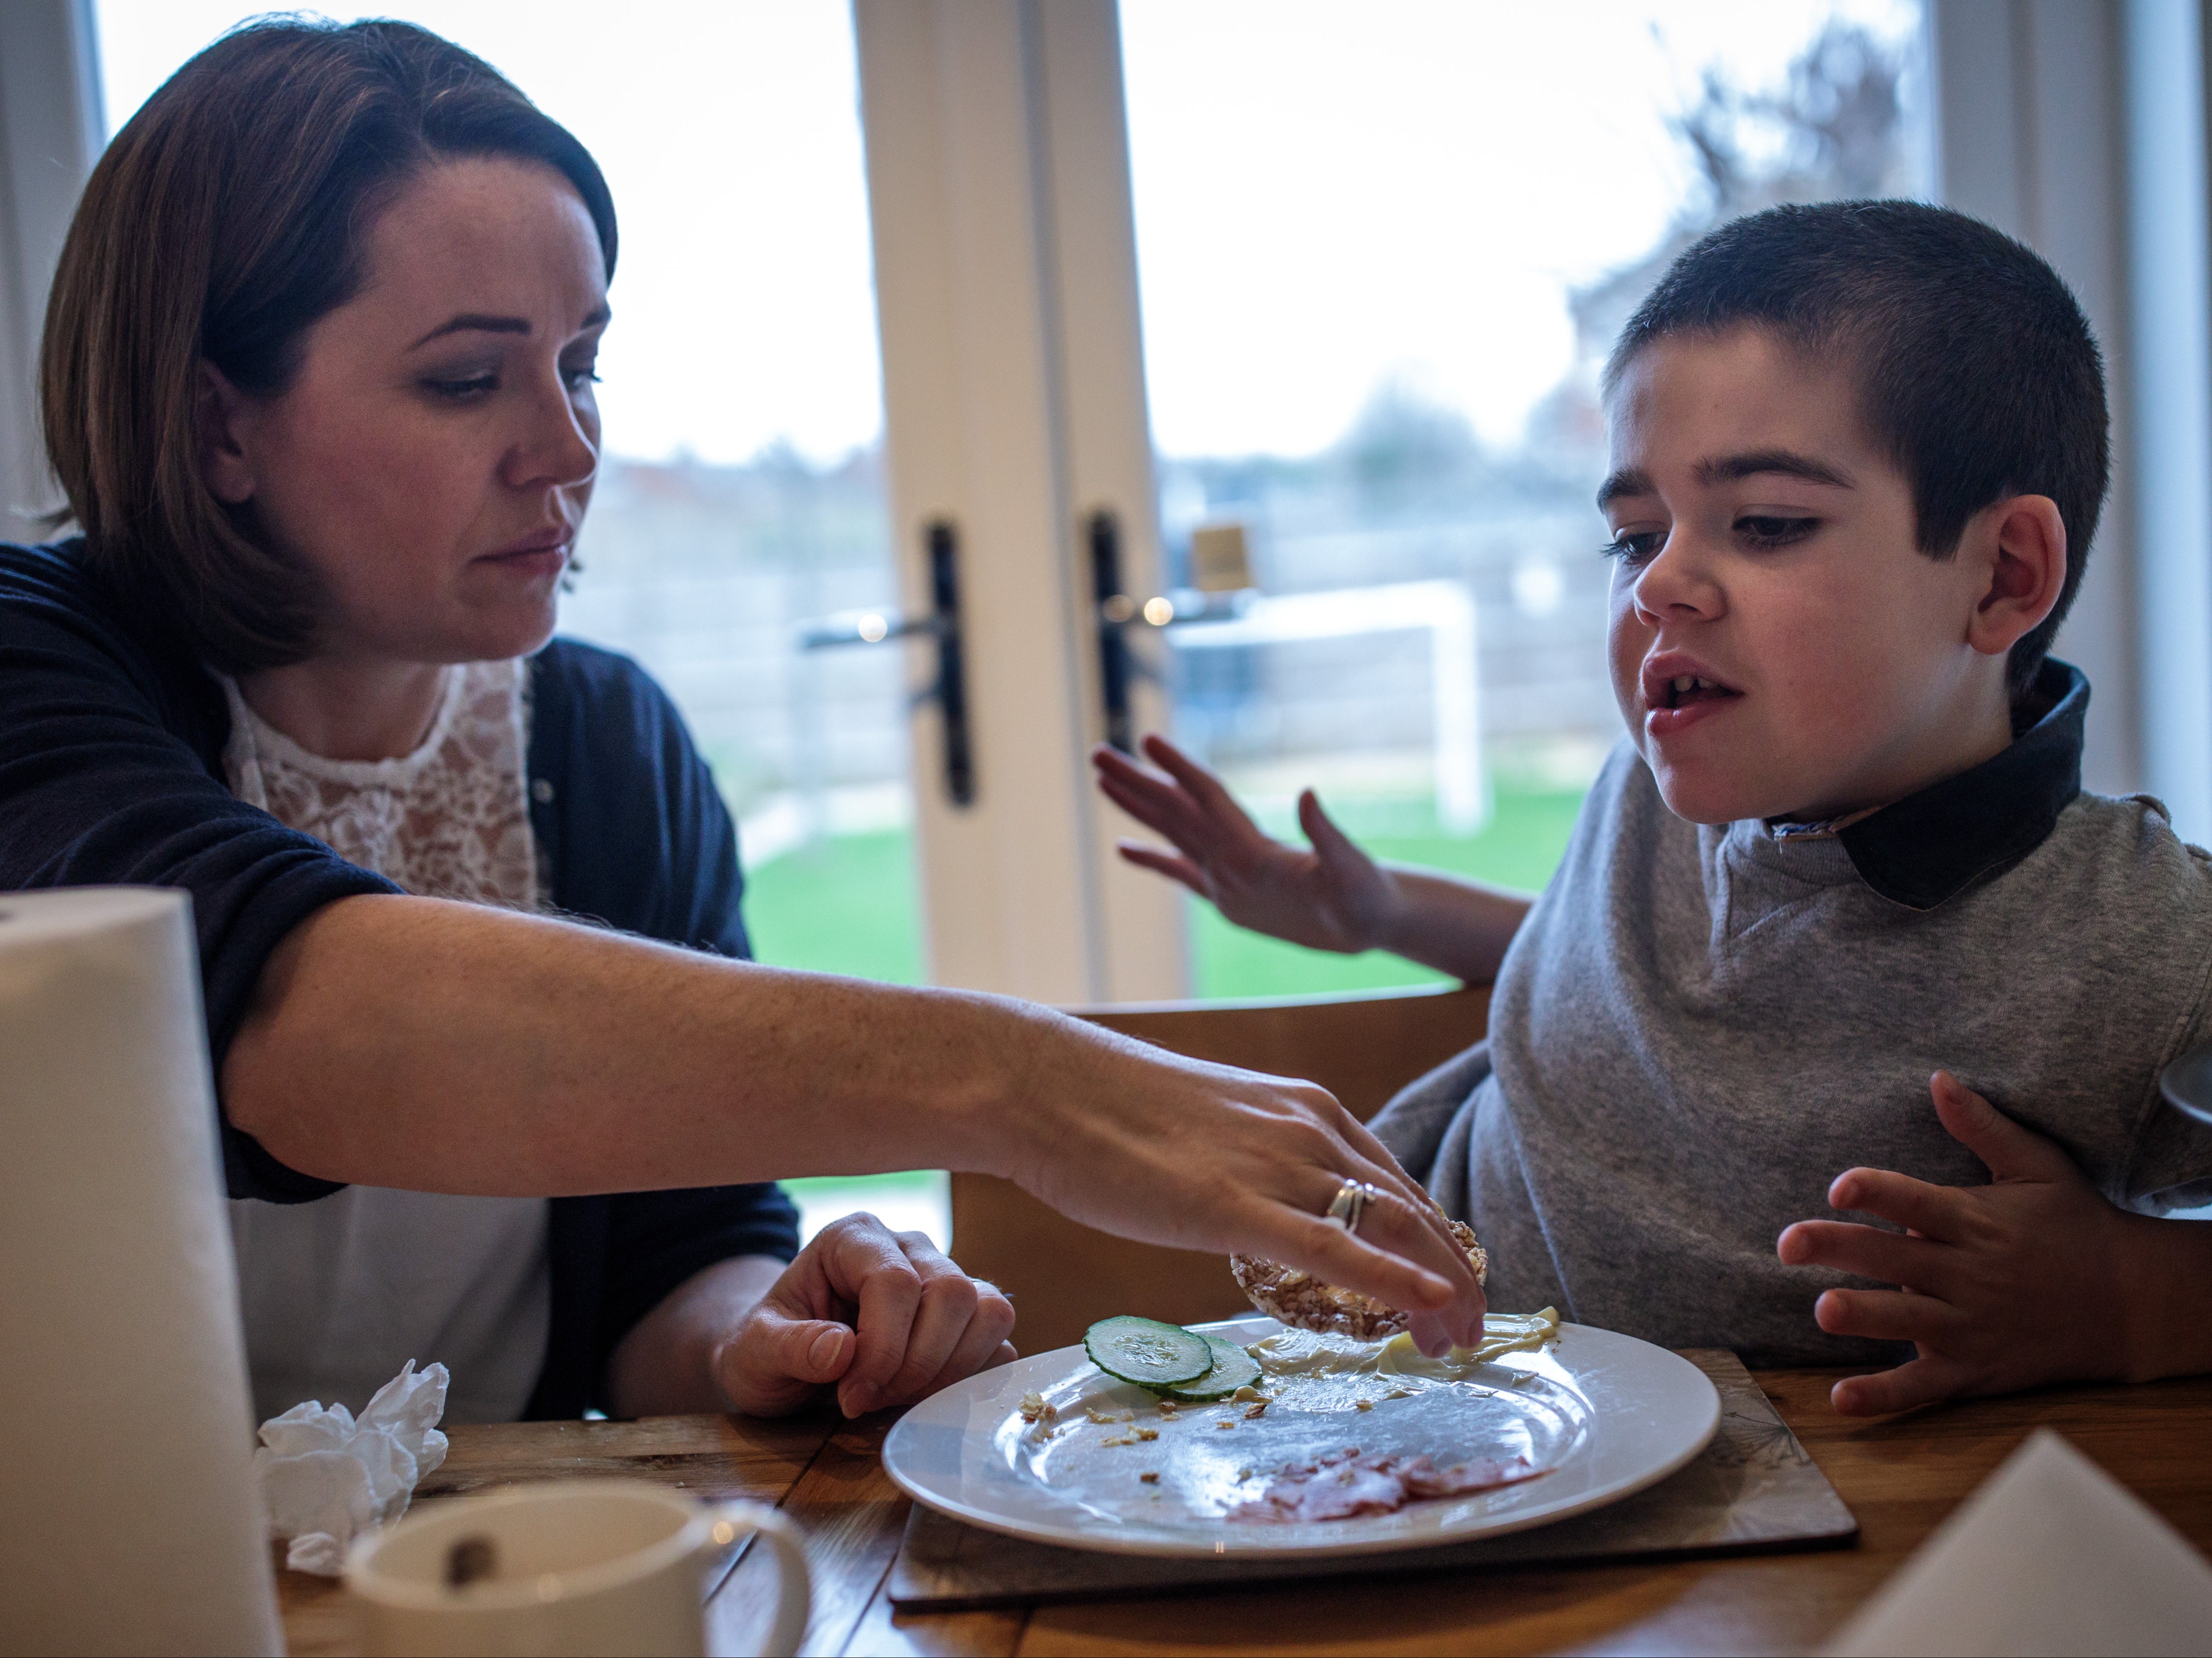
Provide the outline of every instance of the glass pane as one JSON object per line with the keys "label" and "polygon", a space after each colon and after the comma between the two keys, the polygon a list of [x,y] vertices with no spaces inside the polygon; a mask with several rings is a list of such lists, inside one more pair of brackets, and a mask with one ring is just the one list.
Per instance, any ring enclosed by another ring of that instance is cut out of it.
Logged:
{"label": "glass pane", "polygon": [[[1675,252],[1720,219],[1779,201],[1927,191],[1929,169],[1920,8],[1911,0],[1613,0],[1569,8],[1474,6],[1447,0],[1351,8],[1323,0],[1121,0],[1146,367],[1170,580],[1205,587],[1212,555],[1234,547],[1200,529],[1240,527],[1255,586],[1235,621],[1167,630],[1175,735],[1218,767],[1274,832],[1295,838],[1292,802],[1306,783],[1374,853],[1533,889],[1549,878],[1594,771],[1621,732],[1604,665],[1607,573],[1593,498],[1604,459],[1595,376],[1618,328]],[[1193,932],[1199,993],[1230,996],[1421,982],[1437,976],[1391,957],[1328,957],[1239,932],[1200,904]]]}
{"label": "glass pane", "polygon": [[[850,15],[845,0],[755,0],[613,10],[571,0],[412,0],[386,11],[454,39],[497,66],[589,148],[605,172],[620,213],[622,251],[601,366],[605,453],[562,629],[640,659],[679,704],[740,826],[750,927],[761,960],[913,983],[921,979],[902,662],[896,650],[799,651],[794,624],[831,611],[891,606],[897,600],[880,465],[882,415],[867,212]],[[179,0],[100,0],[103,77],[112,131],[185,58],[257,7]],[[944,1180],[935,1174],[858,1183],[799,1182],[811,1232],[827,1213],[872,1204],[896,1223],[946,1235]]]}

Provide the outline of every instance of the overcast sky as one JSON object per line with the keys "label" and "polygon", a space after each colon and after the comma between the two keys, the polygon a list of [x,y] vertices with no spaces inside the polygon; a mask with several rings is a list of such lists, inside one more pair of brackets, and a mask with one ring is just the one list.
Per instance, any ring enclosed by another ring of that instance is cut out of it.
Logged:
{"label": "overcast sky", "polygon": [[[1647,250],[1680,203],[1690,174],[1663,126],[1710,63],[1742,85],[1770,84],[1826,16],[1839,12],[1901,37],[1918,15],[1912,0],[1595,0],[1537,6],[1452,0],[1122,0],[1147,357],[1156,439],[1168,454],[1308,453],[1335,438],[1379,382],[1395,377],[1465,411],[1486,437],[1508,442],[1570,361],[1564,289]],[[599,0],[399,0],[387,10],[442,32],[491,60],[591,149],[611,180],[623,232],[601,396],[612,452],[741,460],[780,439],[820,459],[873,440],[882,420],[849,13],[843,0],[664,0],[615,9]],[[233,0],[98,0],[107,114],[118,125],[184,58],[251,9]]]}

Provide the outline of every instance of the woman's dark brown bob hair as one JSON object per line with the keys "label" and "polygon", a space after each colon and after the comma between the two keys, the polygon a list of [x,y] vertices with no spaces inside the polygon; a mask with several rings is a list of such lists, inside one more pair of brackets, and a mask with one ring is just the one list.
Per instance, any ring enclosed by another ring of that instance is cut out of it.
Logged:
{"label": "woman's dark brown bob hair", "polygon": [[233,674],[299,661],[314,651],[319,604],[313,578],[258,537],[253,511],[219,502],[202,480],[196,428],[199,361],[205,360],[249,395],[281,394],[295,372],[303,331],[359,291],[365,230],[406,179],[440,159],[502,155],[550,165],[573,183],[592,216],[611,277],[617,252],[615,212],[602,173],[583,146],[483,60],[433,33],[405,23],[274,18],[244,24],[184,64],[118,132],[94,170],[64,247],[49,305],[41,357],[41,403],[47,449],[93,565],[134,612],[174,626],[207,665]]}

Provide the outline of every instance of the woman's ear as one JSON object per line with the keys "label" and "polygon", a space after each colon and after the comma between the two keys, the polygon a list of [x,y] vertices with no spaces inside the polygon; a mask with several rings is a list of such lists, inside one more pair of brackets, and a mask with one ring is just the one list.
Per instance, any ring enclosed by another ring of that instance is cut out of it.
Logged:
{"label": "woman's ear", "polygon": [[204,482],[218,500],[233,506],[240,505],[252,498],[257,486],[244,441],[251,411],[248,401],[214,365],[203,360],[198,363],[196,397],[196,423],[200,468]]}
{"label": "woman's ear", "polygon": [[2046,619],[2057,603],[2066,579],[2069,555],[2066,526],[2055,502],[2045,495],[2021,495],[2001,501],[1976,515],[1961,549],[1962,556],[1975,556],[1987,580],[1969,623],[1968,643],[1985,655],[2000,656]]}

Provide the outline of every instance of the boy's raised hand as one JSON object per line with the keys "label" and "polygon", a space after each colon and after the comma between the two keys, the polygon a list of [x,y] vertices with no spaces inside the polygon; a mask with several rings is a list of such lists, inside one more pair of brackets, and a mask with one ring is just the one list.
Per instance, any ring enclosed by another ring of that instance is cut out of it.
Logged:
{"label": "boy's raised hand", "polygon": [[1401,900],[1395,882],[1328,818],[1311,789],[1299,796],[1299,820],[1312,847],[1300,850],[1263,834],[1215,775],[1162,737],[1145,738],[1145,754],[1161,769],[1154,771],[1103,744],[1092,751],[1100,790],[1121,809],[1174,844],[1173,853],[1125,839],[1117,847],[1124,859],[1173,878],[1213,903],[1237,925],[1310,947],[1351,954],[1384,945]]}
{"label": "boy's raised hand", "polygon": [[1777,1253],[1787,1265],[1821,1266],[1899,1285],[1897,1291],[1829,1289],[1815,1303],[1816,1322],[1829,1333],[1916,1343],[1919,1356],[1897,1368],[1838,1382],[1831,1400],[1840,1413],[1876,1415],[1951,1397],[1992,1394],[2064,1380],[2137,1379],[2173,1372],[2177,1355],[2140,1304],[2147,1277],[2189,1293],[2172,1278],[2201,1276],[2194,1259],[2212,1239],[2212,1228],[2127,1214],[2105,1200],[2056,1143],[2014,1122],[1946,1072],[1931,1078],[1933,1102],[1944,1127],[1990,1168],[1993,1182],[1979,1187],[1940,1187],[1894,1172],[1856,1168],[1838,1175],[1828,1192],[1832,1207],[1872,1213],[1908,1229],[1904,1236],[1861,1224],[1801,1221],[1780,1234]]}

